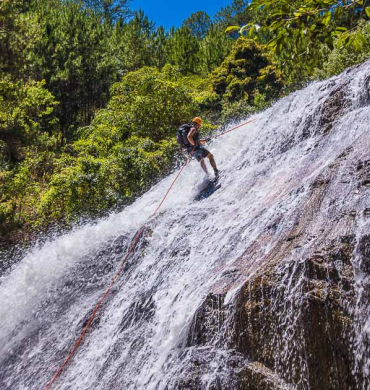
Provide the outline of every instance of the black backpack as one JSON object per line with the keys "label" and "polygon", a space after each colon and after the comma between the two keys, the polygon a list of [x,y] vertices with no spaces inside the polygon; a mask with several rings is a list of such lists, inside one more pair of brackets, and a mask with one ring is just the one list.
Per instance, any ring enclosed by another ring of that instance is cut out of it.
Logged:
{"label": "black backpack", "polygon": [[184,146],[189,146],[191,145],[187,138],[188,134],[190,130],[193,126],[192,124],[184,124],[180,126],[177,132],[177,141],[179,145]]}

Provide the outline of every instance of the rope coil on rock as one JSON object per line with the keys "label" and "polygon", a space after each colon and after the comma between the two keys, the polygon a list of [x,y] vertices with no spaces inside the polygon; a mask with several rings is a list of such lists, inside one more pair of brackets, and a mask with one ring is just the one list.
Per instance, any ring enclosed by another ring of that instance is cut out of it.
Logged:
{"label": "rope coil on rock", "polygon": [[[112,288],[114,284],[120,275],[129,256],[134,251],[141,236],[145,229],[146,225],[144,224],[139,230],[135,236],[133,243],[129,249],[124,257],[118,270],[112,279],[108,287],[103,295],[99,301],[96,305],[89,319],[80,336],[73,346],[68,355],[50,382],[46,387],[46,390],[49,390],[56,381],[62,372],[64,368],[72,357],[74,353],[81,343],[86,333],[94,319],[97,312],[105,299],[108,295]],[[159,210],[163,204],[174,185],[177,180],[187,165],[191,158],[195,148],[190,152],[190,153],[185,162],[182,166],[179,172],[171,184],[171,185],[155,211],[151,214],[150,218],[154,216]],[[252,119],[233,128],[228,130],[208,139],[207,142],[213,139],[215,139],[234,130],[257,120],[258,119]]]}

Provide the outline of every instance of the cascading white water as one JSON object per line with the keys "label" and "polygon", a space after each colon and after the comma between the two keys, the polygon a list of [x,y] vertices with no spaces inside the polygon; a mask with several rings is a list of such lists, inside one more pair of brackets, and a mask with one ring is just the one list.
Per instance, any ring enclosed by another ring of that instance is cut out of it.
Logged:
{"label": "cascading white water", "polygon": [[[370,75],[370,61],[355,70],[324,82],[318,82],[279,101],[266,111],[256,116],[257,121],[219,138],[209,146],[221,171],[220,188],[208,198],[198,202],[193,200],[203,182],[203,174],[196,161],[192,161],[180,177],[158,215],[147,222],[147,228],[134,253],[129,259],[120,278],[103,306],[81,345],[55,385],[55,389],[176,389],[174,377],[180,364],[190,356],[185,351],[190,322],[209,291],[254,241],[277,215],[282,215],[281,229],[295,225],[297,217],[295,211],[305,197],[313,180],[339,156],[369,130],[370,116],[369,106],[360,102],[364,79]],[[0,389],[45,389],[80,334],[93,308],[109,284],[136,232],[153,212],[174,178],[175,172],[122,212],[69,233],[33,250],[1,279],[0,290]],[[329,98],[339,83],[346,85],[347,101],[339,119],[325,135],[317,131],[320,105]],[[227,380],[231,372],[216,369],[200,375],[205,390],[217,375]],[[369,305],[362,300],[358,307],[362,318],[368,321]],[[261,265],[256,261],[248,266],[250,275],[254,274]],[[261,258],[274,244],[273,239],[261,249]],[[215,348],[216,361],[222,360],[226,352]],[[227,303],[232,302],[238,286],[227,295]],[[368,230],[369,222],[364,220],[360,232]],[[364,280],[358,279],[358,290],[360,295]],[[369,334],[368,325],[358,328]],[[369,370],[368,360],[360,367]],[[365,345],[360,341],[358,351]]]}

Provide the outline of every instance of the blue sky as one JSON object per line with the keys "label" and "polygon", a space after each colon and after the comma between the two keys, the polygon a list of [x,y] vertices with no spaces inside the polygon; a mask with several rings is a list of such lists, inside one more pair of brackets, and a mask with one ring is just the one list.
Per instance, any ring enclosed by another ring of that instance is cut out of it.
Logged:
{"label": "blue sky", "polygon": [[142,9],[149,18],[155,22],[157,26],[162,25],[168,29],[172,26],[179,27],[184,19],[186,19],[191,13],[199,11],[206,11],[211,17],[220,9],[230,4],[233,0],[156,0],[131,0],[131,9],[135,10]]}

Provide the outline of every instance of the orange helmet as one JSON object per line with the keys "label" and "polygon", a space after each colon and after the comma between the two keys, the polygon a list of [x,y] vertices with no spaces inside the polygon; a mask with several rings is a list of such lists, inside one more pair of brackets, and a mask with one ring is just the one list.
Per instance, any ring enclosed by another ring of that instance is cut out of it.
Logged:
{"label": "orange helmet", "polygon": [[200,125],[202,124],[202,119],[200,117],[196,117],[191,121],[194,123],[196,123]]}

